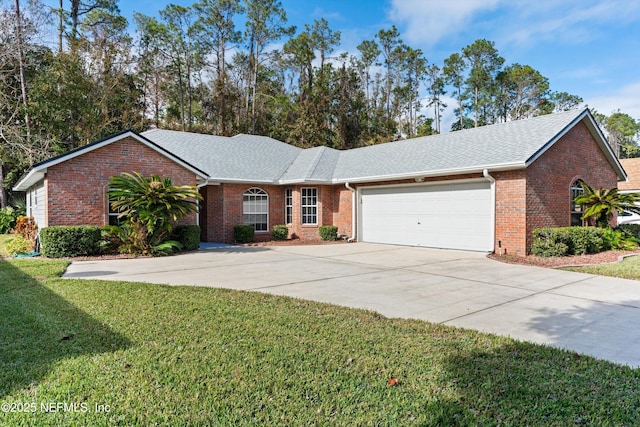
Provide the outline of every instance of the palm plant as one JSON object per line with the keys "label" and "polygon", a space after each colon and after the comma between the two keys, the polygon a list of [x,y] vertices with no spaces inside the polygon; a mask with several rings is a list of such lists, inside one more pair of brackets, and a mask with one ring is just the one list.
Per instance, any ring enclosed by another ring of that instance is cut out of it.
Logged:
{"label": "palm plant", "polygon": [[127,252],[133,253],[152,254],[167,252],[179,247],[179,243],[169,240],[175,222],[193,212],[197,211],[197,201],[201,198],[195,186],[179,186],[173,185],[170,178],[161,178],[156,175],[147,178],[135,171],[134,174],[126,173],[111,178],[109,182],[110,187],[108,193],[112,208],[119,211],[119,218],[125,219],[121,235],[123,239],[123,249]]}
{"label": "palm plant", "polygon": [[640,193],[620,193],[618,188],[607,189],[601,188],[596,190],[582,181],[583,193],[575,198],[574,203],[584,206],[583,220],[587,220],[590,225],[606,228],[610,226],[613,215],[617,212],[630,212],[640,214],[640,207],[636,204],[640,199]]}

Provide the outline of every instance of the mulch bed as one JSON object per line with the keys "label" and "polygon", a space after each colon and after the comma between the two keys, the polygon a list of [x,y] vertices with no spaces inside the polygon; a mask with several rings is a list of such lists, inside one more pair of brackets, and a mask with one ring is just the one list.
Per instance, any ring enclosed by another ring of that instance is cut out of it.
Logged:
{"label": "mulch bed", "polygon": [[489,254],[488,258],[507,263],[530,265],[552,268],[579,266],[598,264],[618,263],[627,256],[640,255],[640,249],[633,251],[607,251],[599,253],[575,256],[557,257],[543,257],[532,255],[524,257],[512,255],[506,255],[500,256],[496,254]]}
{"label": "mulch bed", "polygon": [[299,246],[306,245],[304,246],[319,245],[331,245],[348,243],[346,239],[342,239],[333,241],[322,241],[322,240],[310,242],[308,241],[303,241],[300,239],[286,239],[288,240],[274,241],[256,242],[244,244],[235,244],[238,246]]}

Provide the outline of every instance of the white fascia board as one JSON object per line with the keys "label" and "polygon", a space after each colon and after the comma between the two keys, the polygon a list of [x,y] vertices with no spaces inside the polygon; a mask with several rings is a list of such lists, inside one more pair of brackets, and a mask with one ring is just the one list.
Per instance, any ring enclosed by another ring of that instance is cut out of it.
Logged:
{"label": "white fascia board", "polygon": [[616,172],[619,181],[626,181],[627,177],[626,172],[617,158],[610,145],[602,133],[589,110],[585,108],[586,109],[551,140],[544,145],[540,150],[527,160],[526,165],[527,167],[541,156],[560,139],[568,133],[576,124],[587,118],[585,124],[598,145],[602,149],[603,153]]}
{"label": "white fascia board", "polygon": [[617,170],[618,181],[628,181],[628,177],[623,167],[606,138],[603,134],[592,115],[590,112],[587,116],[589,119],[587,123],[587,126],[592,133],[597,135],[596,141],[603,150],[605,155],[612,164]]}
{"label": "white fascia board", "polygon": [[515,163],[510,163],[480,166],[466,168],[452,169],[433,171],[414,172],[403,174],[377,175],[365,177],[348,178],[344,179],[334,179],[332,183],[360,183],[380,181],[386,181],[406,179],[417,178],[425,178],[438,177],[452,175],[458,175],[472,173],[477,173],[482,174],[485,169],[489,170],[491,172],[498,171],[522,169],[526,168],[526,164],[522,162]]}
{"label": "white fascia board", "polygon": [[230,178],[210,177],[208,183],[212,184],[216,184],[218,185],[224,183],[234,184],[232,183],[240,184],[253,184],[274,185],[278,185],[278,181],[270,180],[243,179],[234,178]]}
{"label": "white fascia board", "polygon": [[26,191],[31,187],[40,181],[44,179],[47,169],[45,168],[34,168],[29,171],[27,175],[22,178],[13,188],[12,191],[18,191],[22,192]]}
{"label": "white fascia board", "polygon": [[560,139],[567,133],[579,122],[588,114],[588,110],[584,108],[584,111],[576,117],[573,121],[568,124],[557,134],[549,141],[546,143],[525,162],[527,167],[540,157],[551,147]]}
{"label": "white fascia board", "polygon": [[13,191],[24,191],[36,182],[44,178],[48,168],[69,160],[128,137],[131,137],[160,154],[170,159],[193,173],[199,178],[206,181],[208,177],[201,171],[150,141],[132,131],[127,131],[77,149],[70,152],[53,158],[37,165],[29,171],[27,175],[16,184]]}

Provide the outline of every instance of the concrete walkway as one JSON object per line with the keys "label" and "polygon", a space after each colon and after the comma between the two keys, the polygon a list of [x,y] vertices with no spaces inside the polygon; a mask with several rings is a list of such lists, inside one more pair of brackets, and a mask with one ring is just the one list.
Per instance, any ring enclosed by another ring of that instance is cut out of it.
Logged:
{"label": "concrete walkway", "polygon": [[332,245],[252,247],[221,246],[173,257],[73,262],[65,274],[64,278],[84,278],[229,288],[288,296],[376,311],[388,317],[413,318],[473,329],[563,348],[635,367],[640,365],[640,282],[534,267],[505,264],[488,259],[480,253],[358,243]]}

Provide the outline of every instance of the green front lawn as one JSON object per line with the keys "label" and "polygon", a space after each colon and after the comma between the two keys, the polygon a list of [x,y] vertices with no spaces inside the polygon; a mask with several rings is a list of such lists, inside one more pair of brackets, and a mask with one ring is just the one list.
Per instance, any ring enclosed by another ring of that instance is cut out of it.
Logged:
{"label": "green front lawn", "polygon": [[[9,426],[114,425],[130,426],[143,425],[444,425],[640,425],[640,371],[567,352],[480,333],[409,320],[388,319],[374,313],[268,295],[214,289],[115,282],[64,280],[57,278],[67,265],[65,261],[26,259],[0,263],[0,424]],[[389,378],[398,378],[397,384],[389,386]]]}
{"label": "green front lawn", "polygon": [[565,270],[573,271],[591,274],[624,278],[638,280],[640,280],[640,256],[632,256],[625,258],[621,263],[592,265],[580,267],[572,267],[562,268]]}

